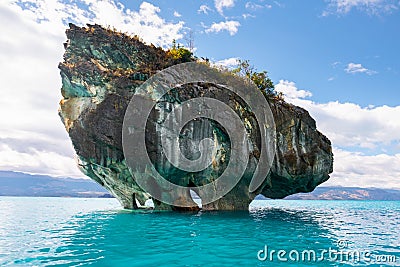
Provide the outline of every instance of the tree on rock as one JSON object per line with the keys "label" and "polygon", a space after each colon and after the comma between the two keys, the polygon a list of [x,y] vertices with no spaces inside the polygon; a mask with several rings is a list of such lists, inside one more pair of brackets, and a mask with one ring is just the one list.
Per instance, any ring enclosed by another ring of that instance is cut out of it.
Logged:
{"label": "tree on rock", "polygon": [[180,46],[179,44],[177,45],[175,40],[173,40],[172,47],[167,52],[167,56],[173,60],[175,65],[176,64],[187,62],[190,62],[194,60],[193,55],[193,53],[189,50],[185,48]]}
{"label": "tree on rock", "polygon": [[244,60],[238,59],[238,63],[236,68],[232,70],[233,73],[239,75],[248,79],[252,81],[261,92],[266,96],[276,96],[276,93],[274,89],[274,85],[272,81],[268,76],[268,75],[267,71],[263,71],[259,72],[253,67],[255,66],[250,65],[249,60]]}

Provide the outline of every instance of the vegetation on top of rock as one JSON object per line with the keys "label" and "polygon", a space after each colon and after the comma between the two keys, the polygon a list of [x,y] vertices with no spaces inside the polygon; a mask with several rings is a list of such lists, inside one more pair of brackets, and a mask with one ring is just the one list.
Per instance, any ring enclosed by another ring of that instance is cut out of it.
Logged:
{"label": "vegetation on top of rock", "polygon": [[237,62],[237,67],[232,70],[232,73],[243,77],[253,82],[256,86],[263,94],[264,96],[269,97],[274,97],[279,95],[276,93],[274,85],[272,80],[268,77],[268,72],[264,70],[265,71],[258,72],[253,65],[250,65],[249,60],[244,60],[238,59]]}
{"label": "vegetation on top of rock", "polygon": [[172,47],[167,52],[167,57],[169,57],[173,60],[174,64],[176,64],[194,61],[195,59],[192,52],[184,47],[182,47],[178,44],[177,46],[176,41],[177,40],[173,40]]}
{"label": "vegetation on top of rock", "polygon": [[[257,70],[253,65],[251,65],[249,60],[238,59],[236,68],[228,72],[237,75],[250,81],[254,83],[257,88],[261,91],[266,98],[270,98],[279,100],[283,100],[283,94],[275,92],[275,87],[273,82],[268,75],[268,72],[264,70],[259,72]],[[187,62],[201,61],[199,58],[194,56],[190,49],[177,43],[174,38],[171,48],[166,51],[166,55],[171,65],[174,65]],[[208,58],[201,58],[205,64],[211,66]],[[135,34],[134,38],[139,39]]]}

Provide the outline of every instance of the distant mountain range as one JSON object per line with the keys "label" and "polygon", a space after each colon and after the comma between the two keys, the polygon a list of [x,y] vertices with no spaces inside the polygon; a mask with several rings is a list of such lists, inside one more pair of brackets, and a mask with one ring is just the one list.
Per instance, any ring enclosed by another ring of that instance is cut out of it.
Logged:
{"label": "distant mountain range", "polygon": [[[0,196],[26,196],[49,197],[89,197],[93,198],[104,197],[113,197],[109,192],[95,182],[89,179],[58,178],[42,175],[33,175],[16,172],[4,171],[0,171]],[[400,190],[390,189],[367,188],[349,187],[325,187],[321,186],[316,188],[312,193],[300,193],[286,197],[285,199],[296,200],[400,200]],[[256,199],[267,199],[259,195]]]}
{"label": "distant mountain range", "polygon": [[89,179],[58,178],[42,175],[32,175],[18,172],[0,171],[0,196],[27,196],[50,197],[91,197],[89,198],[97,197],[112,197],[108,191],[95,182]]}
{"label": "distant mountain range", "polygon": [[321,186],[316,188],[313,192],[309,193],[301,193],[289,196],[284,199],[299,200],[357,200],[400,200],[400,190],[390,189],[370,188],[348,187],[325,187]]}

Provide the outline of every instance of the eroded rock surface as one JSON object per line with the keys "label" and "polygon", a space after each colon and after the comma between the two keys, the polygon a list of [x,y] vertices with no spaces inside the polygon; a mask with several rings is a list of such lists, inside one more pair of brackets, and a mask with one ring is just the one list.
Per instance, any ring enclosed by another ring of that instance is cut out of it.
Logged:
{"label": "eroded rock surface", "polygon": [[[93,25],[81,28],[71,24],[66,33],[68,40],[65,47],[64,61],[59,65],[62,79],[62,97],[59,113],[76,151],[82,172],[109,190],[121,203],[125,208],[136,209],[136,199],[142,206],[151,196],[138,186],[128,169],[122,147],[122,128],[125,112],[131,98],[139,86],[152,75],[176,63],[168,57],[166,52],[160,48],[145,45],[138,39]],[[258,163],[260,142],[258,126],[250,107],[246,106],[241,99],[218,85],[198,82],[184,85],[173,90],[160,101],[166,112],[183,101],[198,97],[208,97],[220,100],[233,109],[245,124],[250,142],[251,151],[245,173],[233,190],[219,200],[203,206],[204,210],[245,210],[258,193],[270,198],[281,198],[299,192],[310,192],[318,185],[328,179],[333,167],[333,158],[330,141],[316,129],[316,124],[306,110],[276,99],[268,99],[274,117],[276,128],[276,154],[271,170],[262,185],[254,192],[250,193],[248,188],[252,175]],[[217,149],[217,154],[208,168],[196,174],[184,172],[166,163],[166,158],[161,152],[159,134],[156,129],[160,119],[160,112],[153,112],[148,123],[148,129],[150,134],[146,135],[146,144],[149,155],[158,172],[176,184],[194,187],[206,184],[215,180],[223,171],[229,161],[230,151],[229,137],[221,126],[213,120],[199,119],[189,122],[182,131],[181,149],[188,159],[195,158],[198,150],[198,141],[207,137],[212,139]],[[155,200],[155,209],[165,209],[180,210],[179,203],[171,206]],[[192,207],[187,209],[199,209],[193,201]]]}

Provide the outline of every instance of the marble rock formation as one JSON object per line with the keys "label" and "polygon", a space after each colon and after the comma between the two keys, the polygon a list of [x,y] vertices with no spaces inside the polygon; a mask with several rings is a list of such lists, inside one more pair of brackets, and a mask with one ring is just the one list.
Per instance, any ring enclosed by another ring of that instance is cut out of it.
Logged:
{"label": "marble rock formation", "polygon": [[[167,52],[152,45],[145,45],[137,36],[133,37],[96,25],[81,27],[71,24],[66,32],[68,40],[65,45],[64,61],[59,65],[62,81],[60,109],[59,114],[72,141],[81,171],[111,192],[125,208],[136,209],[152,196],[137,184],[127,165],[122,146],[122,129],[125,112],[130,100],[136,89],[155,73],[179,62],[168,56]],[[252,148],[245,174],[230,192],[216,201],[202,206],[203,210],[245,210],[258,193],[270,198],[282,198],[295,193],[312,191],[315,187],[328,179],[333,167],[333,156],[330,141],[316,129],[316,123],[306,110],[275,98],[268,99],[275,122],[276,130],[276,152],[271,169],[262,185],[253,192],[249,192],[251,173],[259,162],[259,135],[254,116],[249,108],[244,106],[238,97],[227,92],[220,85],[197,82],[180,86],[161,99],[166,109],[188,99],[200,96],[208,96],[222,101],[232,108],[246,125]],[[206,137],[213,139],[218,149],[217,154],[208,168],[198,173],[187,173],[164,163],[165,157],[160,151],[159,134],[152,125],[158,120],[153,118],[149,123],[149,130],[154,129],[146,138],[146,143],[150,157],[158,172],[176,184],[193,187],[206,184],[217,178],[223,171],[229,160],[230,150],[229,137],[219,124],[206,119],[193,120],[184,127],[185,136],[181,141],[183,153],[189,158],[194,157],[198,148],[193,143]],[[166,210],[198,210],[197,205],[192,201],[192,207],[181,208],[179,204],[169,205],[153,199],[155,209]]]}

